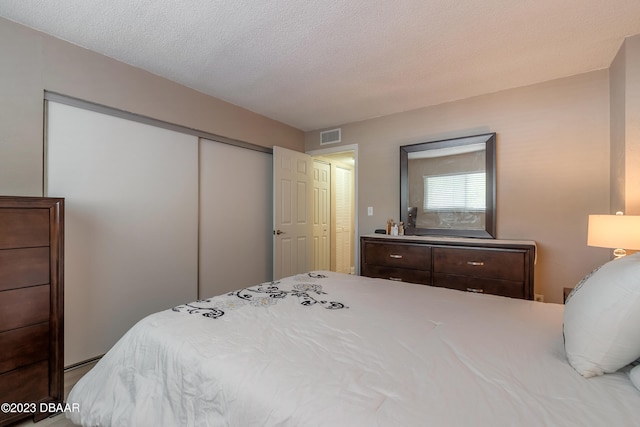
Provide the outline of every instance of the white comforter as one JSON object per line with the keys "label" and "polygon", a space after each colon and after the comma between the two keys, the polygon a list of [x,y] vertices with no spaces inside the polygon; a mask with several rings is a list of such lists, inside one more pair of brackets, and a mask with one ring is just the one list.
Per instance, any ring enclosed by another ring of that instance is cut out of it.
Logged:
{"label": "white comforter", "polygon": [[90,426],[459,426],[621,426],[640,425],[640,394],[623,372],[585,380],[570,367],[564,354],[562,334],[562,306],[325,272],[283,279],[272,286],[268,284],[153,314],[136,324],[73,389],[67,402],[79,404],[80,411],[67,414],[74,423]]}

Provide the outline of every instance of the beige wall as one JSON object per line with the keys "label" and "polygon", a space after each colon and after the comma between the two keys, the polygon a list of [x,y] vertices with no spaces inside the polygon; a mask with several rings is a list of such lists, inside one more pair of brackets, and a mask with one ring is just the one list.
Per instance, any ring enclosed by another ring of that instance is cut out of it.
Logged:
{"label": "beige wall", "polygon": [[[538,261],[536,267],[535,293],[545,294],[545,301],[558,302],[562,301],[562,287],[573,287],[581,277],[609,258],[609,250],[586,246],[587,214],[609,212],[609,85],[608,70],[603,70],[543,83],[342,126],[342,144],[358,144],[358,231],[360,235],[371,233],[377,228],[383,228],[387,218],[399,218],[399,145],[491,132],[497,132],[497,237],[503,239],[532,239],[538,243]],[[319,132],[307,132],[306,151],[319,149]],[[374,217],[367,216],[367,206],[374,207]]]}
{"label": "beige wall", "polygon": [[51,91],[226,137],[268,147],[275,145],[302,151],[304,146],[304,133],[299,130],[198,92],[141,70],[78,47],[0,18],[0,129],[0,195],[42,195],[43,165],[43,94],[45,90]]}

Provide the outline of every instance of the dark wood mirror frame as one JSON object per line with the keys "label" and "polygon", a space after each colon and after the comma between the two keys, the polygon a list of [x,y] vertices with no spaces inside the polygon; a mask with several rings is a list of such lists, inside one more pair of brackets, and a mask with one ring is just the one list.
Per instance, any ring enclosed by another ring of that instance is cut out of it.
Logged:
{"label": "dark wood mirror frame", "polygon": [[[485,134],[407,145],[400,147],[400,220],[405,223],[405,234],[412,235],[432,235],[485,238],[490,239],[496,237],[496,175],[495,171],[496,159],[496,133]],[[485,147],[486,197],[484,223],[484,228],[466,228],[464,225],[448,228],[409,227],[408,199],[409,195],[409,159],[410,153],[417,153],[430,150],[455,147],[483,143]]]}

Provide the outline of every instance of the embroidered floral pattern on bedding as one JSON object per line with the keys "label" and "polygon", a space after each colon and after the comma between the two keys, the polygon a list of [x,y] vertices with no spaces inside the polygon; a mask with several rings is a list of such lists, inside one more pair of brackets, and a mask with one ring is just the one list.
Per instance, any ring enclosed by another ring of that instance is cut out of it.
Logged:
{"label": "embroidered floral pattern on bedding", "polygon": [[327,309],[336,309],[349,308],[342,303],[327,300],[321,296],[328,295],[323,290],[322,285],[315,283],[308,283],[327,278],[324,274],[308,273],[303,275],[294,276],[292,280],[300,283],[294,283],[291,290],[282,289],[287,284],[280,281],[276,281],[234,291],[224,295],[177,306],[171,309],[175,312],[182,312],[190,314],[199,314],[206,317],[215,319],[221,317],[227,312],[248,305],[256,307],[268,307],[276,304],[281,300],[290,296],[299,298],[302,306],[312,306],[319,304]]}

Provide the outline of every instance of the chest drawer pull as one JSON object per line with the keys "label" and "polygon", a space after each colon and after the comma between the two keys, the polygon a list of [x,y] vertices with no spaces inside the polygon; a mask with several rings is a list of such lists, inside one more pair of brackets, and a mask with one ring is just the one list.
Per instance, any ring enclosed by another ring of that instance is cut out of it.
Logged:
{"label": "chest drawer pull", "polygon": [[401,283],[402,279],[403,278],[393,277],[389,277],[389,280],[396,281],[400,281]]}
{"label": "chest drawer pull", "polygon": [[484,262],[480,261],[468,261],[467,264],[473,266],[484,266]]}
{"label": "chest drawer pull", "polygon": [[389,257],[395,259],[402,259],[403,257],[402,255],[396,254],[390,254]]}
{"label": "chest drawer pull", "polygon": [[483,293],[484,291],[483,289],[477,288],[467,288],[468,293],[469,292],[478,293]]}

